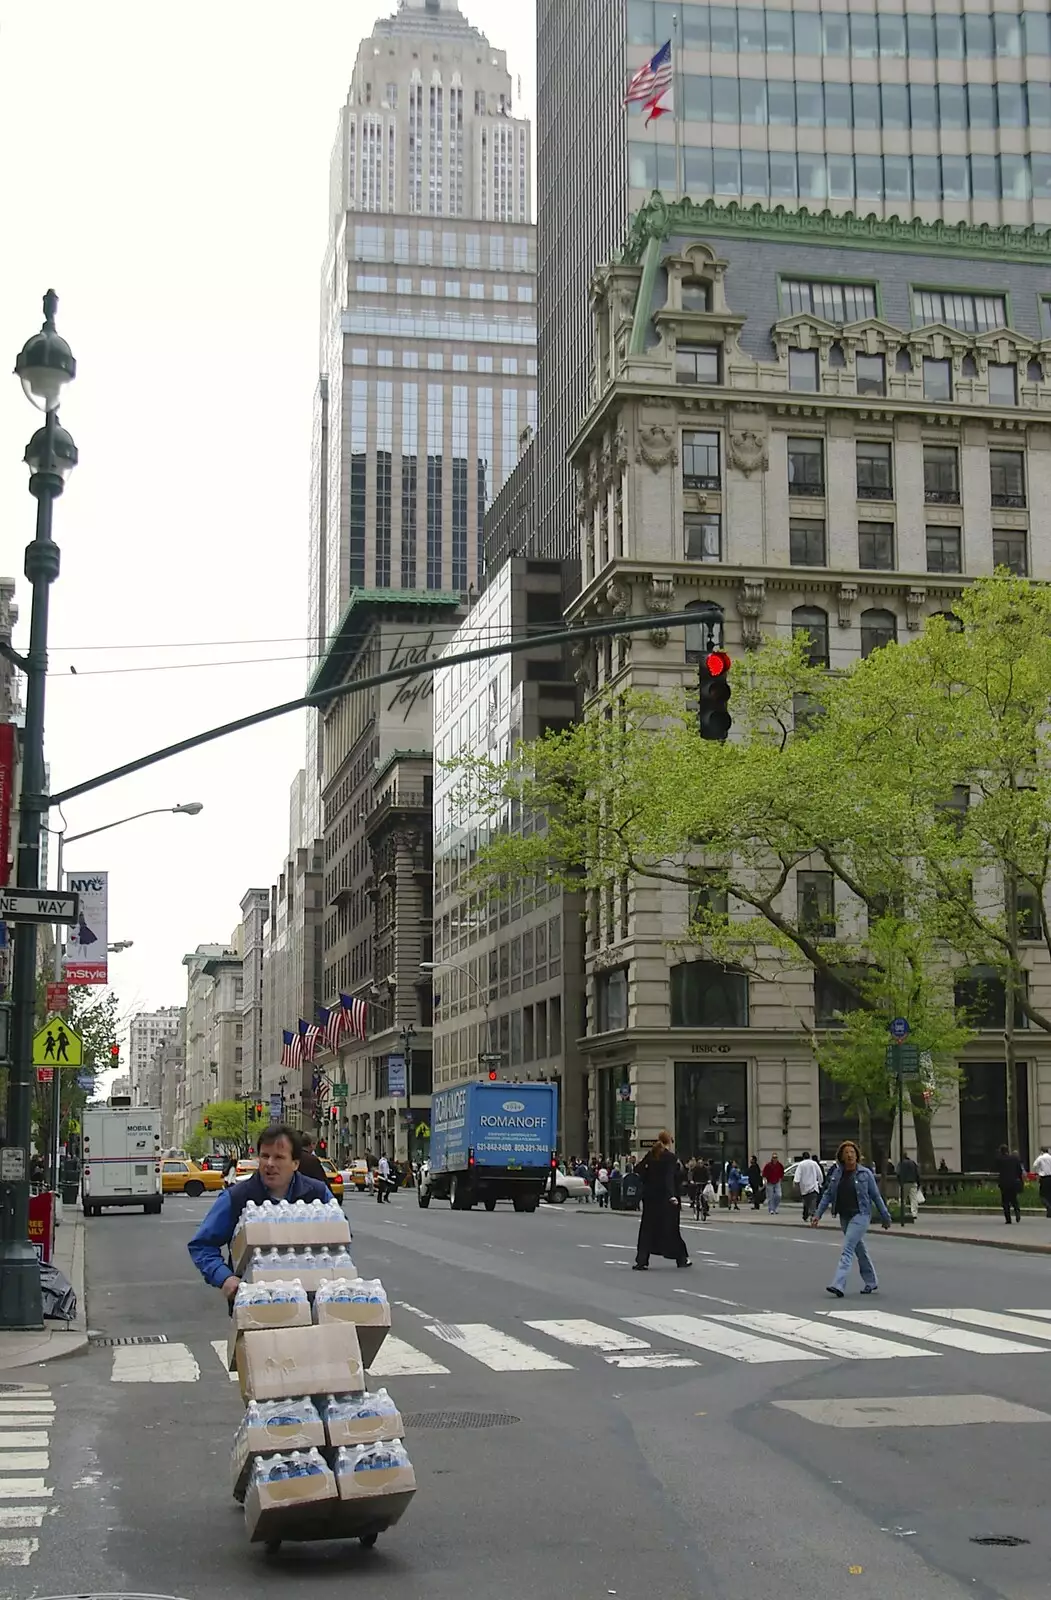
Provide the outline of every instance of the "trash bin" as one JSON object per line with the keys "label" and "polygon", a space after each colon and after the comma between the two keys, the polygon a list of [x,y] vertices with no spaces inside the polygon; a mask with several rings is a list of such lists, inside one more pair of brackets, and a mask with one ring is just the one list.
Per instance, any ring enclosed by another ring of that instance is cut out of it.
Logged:
{"label": "trash bin", "polygon": [[639,1208],[642,1186],[641,1180],[634,1174],[629,1174],[624,1177],[621,1187],[621,1209],[634,1212]]}

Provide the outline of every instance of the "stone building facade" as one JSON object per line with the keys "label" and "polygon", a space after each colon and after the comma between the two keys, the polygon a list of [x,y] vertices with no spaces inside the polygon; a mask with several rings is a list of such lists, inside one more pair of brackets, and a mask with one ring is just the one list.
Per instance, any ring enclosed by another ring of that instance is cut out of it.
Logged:
{"label": "stone building facade", "polygon": [[[655,199],[636,219],[621,260],[598,273],[593,287],[595,400],[573,446],[583,584],[571,616],[653,615],[654,630],[583,653],[579,670],[587,698],[611,685],[672,689],[694,685],[702,629],[662,630],[661,615],[695,605],[717,612],[730,657],[771,636],[805,628],[819,660],[842,667],[892,639],[909,640],[933,612],[947,612],[967,581],[1000,565],[1045,582],[1051,579],[1051,542],[1034,510],[1051,495],[1051,328],[1048,280],[1051,234],[772,212]],[[727,1117],[733,1154],[820,1146],[824,1154],[855,1128],[834,1085],[819,1074],[804,1031],[833,1021],[809,971],[720,991],[718,973],[681,942],[688,920],[686,891],[639,881],[626,898],[589,908],[587,950],[590,1146],[607,1149],[616,1137],[615,1103],[621,1083],[631,1084],[641,1144],[665,1125],[676,1129],[680,1150],[704,1142],[715,1114]],[[991,1018],[961,1056],[962,1094],[936,1114],[934,1146],[950,1167],[986,1168],[1006,1125],[1002,1019]],[[1024,1155],[1051,1138],[1051,1039],[1032,1028],[1019,1039]],[[1043,947],[1033,944],[1028,964],[1034,1004],[1051,1005],[1051,977]]]}

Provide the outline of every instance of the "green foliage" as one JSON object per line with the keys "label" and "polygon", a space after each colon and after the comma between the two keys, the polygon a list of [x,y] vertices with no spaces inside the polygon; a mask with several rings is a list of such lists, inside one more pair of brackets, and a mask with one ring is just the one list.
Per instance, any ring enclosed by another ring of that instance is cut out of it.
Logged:
{"label": "green foliage", "polygon": [[[82,1073],[91,1073],[93,1080],[110,1067],[110,1046],[116,1039],[120,1026],[118,997],[107,989],[89,985],[71,985],[69,989],[69,1006],[63,1020],[82,1038],[84,1047]],[[82,1089],[77,1085],[78,1071],[57,1068],[60,1081],[60,1132],[64,1134],[70,1120],[79,1121],[84,1107],[95,1091]],[[51,1119],[52,1084],[34,1081],[32,1115],[34,1141],[39,1149],[47,1149]],[[47,1021],[46,988],[51,977],[41,972],[38,976],[34,1031]]]}
{"label": "green foliage", "polygon": [[[187,1144],[189,1154],[199,1156],[216,1147],[244,1154],[252,1151],[259,1136],[268,1125],[268,1117],[257,1118],[254,1113],[254,1102],[232,1099],[212,1103],[206,1107]],[[211,1126],[206,1129],[204,1125],[207,1120]],[[246,1103],[249,1114],[246,1122]]]}

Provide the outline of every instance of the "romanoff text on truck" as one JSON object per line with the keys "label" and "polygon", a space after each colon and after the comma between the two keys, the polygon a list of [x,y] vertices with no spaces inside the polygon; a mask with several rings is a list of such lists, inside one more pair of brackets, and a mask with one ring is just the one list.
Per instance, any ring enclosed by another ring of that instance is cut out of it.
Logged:
{"label": "romanoff text on truck", "polygon": [[429,1160],[421,1173],[417,1191],[419,1207],[426,1208],[433,1197],[448,1199],[452,1209],[467,1210],[480,1200],[491,1212],[499,1199],[510,1199],[516,1211],[535,1211],[550,1178],[556,1152],[558,1117],[558,1087],[550,1083],[471,1082],[437,1092],[433,1095]]}

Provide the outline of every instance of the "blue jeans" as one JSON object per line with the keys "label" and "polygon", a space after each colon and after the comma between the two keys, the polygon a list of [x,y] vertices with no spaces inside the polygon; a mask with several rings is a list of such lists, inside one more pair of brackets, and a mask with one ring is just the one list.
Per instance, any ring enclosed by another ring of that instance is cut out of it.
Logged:
{"label": "blue jeans", "polygon": [[867,1287],[877,1288],[876,1272],[865,1242],[865,1235],[871,1218],[860,1213],[848,1218],[840,1217],[839,1222],[844,1235],[844,1243],[832,1286],[843,1291],[846,1285],[852,1263],[856,1256],[863,1284]]}
{"label": "blue jeans", "polygon": [[782,1187],[781,1183],[769,1183],[767,1186],[767,1195],[768,1209],[770,1214],[776,1214],[780,1206],[782,1195]]}

